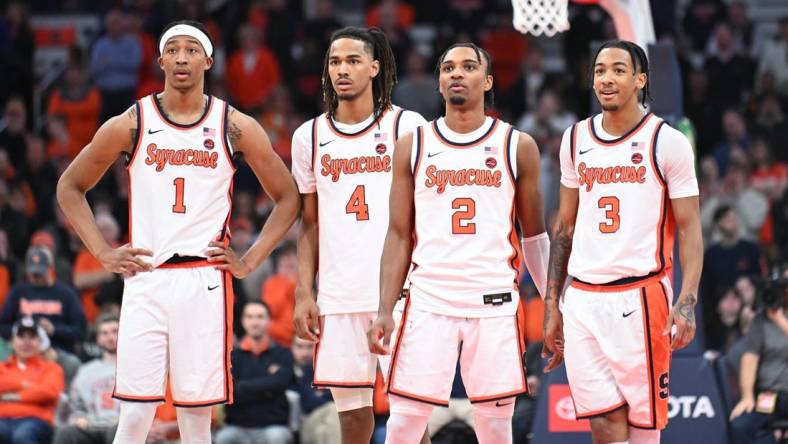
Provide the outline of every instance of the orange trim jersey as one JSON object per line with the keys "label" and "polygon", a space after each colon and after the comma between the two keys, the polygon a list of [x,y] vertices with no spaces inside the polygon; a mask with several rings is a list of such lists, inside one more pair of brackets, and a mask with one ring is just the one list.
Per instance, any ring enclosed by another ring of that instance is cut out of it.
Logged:
{"label": "orange trim jersey", "polygon": [[519,134],[510,124],[488,117],[480,128],[470,133],[460,134],[451,131],[441,118],[417,129],[414,135],[412,162],[414,181],[415,230],[410,281],[410,295],[414,309],[451,316],[470,317],[483,317],[515,315],[518,303],[518,274],[522,257],[515,229],[515,204],[516,156]]}
{"label": "orange trim jersey", "polygon": [[426,121],[418,114],[394,106],[374,122],[372,116],[357,125],[343,125],[323,114],[305,123],[296,130],[293,139],[293,174],[302,194],[317,193],[319,226],[318,303],[321,315],[377,311],[379,298],[379,277],[380,259],[389,222],[389,194],[391,186],[393,153],[397,139]]}
{"label": "orange trim jersey", "polygon": [[633,277],[657,276],[671,268],[675,225],[669,200],[698,195],[698,187],[694,167],[694,156],[692,148],[685,136],[665,123],[660,117],[647,113],[633,130],[617,138],[603,132],[601,114],[577,123],[565,131],[560,152],[562,176],[561,183],[566,187],[579,189],[579,202],[571,255],[568,264],[568,273],[576,279],[589,284],[606,284]]}
{"label": "orange trim jersey", "polygon": [[227,225],[230,217],[233,175],[235,171],[230,144],[227,140],[225,128],[228,107],[225,101],[208,96],[205,113],[198,122],[190,125],[181,125],[167,119],[154,94],[139,100],[135,105],[138,112],[138,140],[127,166],[130,180],[129,219],[130,242],[133,247],[150,249],[153,253],[152,264],[158,266],[177,254],[183,256],[203,256],[211,240],[225,240],[228,235]]}

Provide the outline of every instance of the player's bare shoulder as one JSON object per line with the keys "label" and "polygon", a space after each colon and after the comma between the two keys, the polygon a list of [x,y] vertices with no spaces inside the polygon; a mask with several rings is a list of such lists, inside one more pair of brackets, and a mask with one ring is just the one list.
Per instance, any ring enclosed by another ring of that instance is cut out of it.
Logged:
{"label": "player's bare shoulder", "polygon": [[258,121],[243,112],[228,104],[226,130],[227,138],[231,145],[233,152],[242,154],[260,147],[265,148],[270,148],[270,142],[266,133]]}

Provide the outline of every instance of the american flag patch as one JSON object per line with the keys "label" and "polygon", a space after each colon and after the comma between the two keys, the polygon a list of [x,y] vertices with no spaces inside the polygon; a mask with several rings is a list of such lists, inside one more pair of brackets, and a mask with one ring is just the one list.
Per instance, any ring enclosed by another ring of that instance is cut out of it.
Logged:
{"label": "american flag patch", "polygon": [[380,142],[385,141],[387,134],[385,133],[380,133],[376,132],[375,134],[374,132],[374,141],[376,142]]}
{"label": "american flag patch", "polygon": [[203,136],[206,137],[216,137],[216,133],[215,129],[206,127],[204,127],[203,130]]}
{"label": "american flag patch", "polygon": [[497,154],[498,150],[497,146],[485,146],[484,149],[485,154]]}
{"label": "american flag patch", "polygon": [[631,144],[631,149],[634,150],[640,150],[645,149],[645,145],[646,146],[645,142],[640,141],[634,142],[634,140]]}

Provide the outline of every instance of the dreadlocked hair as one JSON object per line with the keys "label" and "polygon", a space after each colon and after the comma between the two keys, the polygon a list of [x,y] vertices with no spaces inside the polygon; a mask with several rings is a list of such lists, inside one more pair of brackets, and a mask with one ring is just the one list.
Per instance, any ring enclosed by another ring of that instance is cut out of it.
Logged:
{"label": "dreadlocked hair", "polygon": [[[644,106],[652,100],[650,93],[650,79],[648,59],[644,50],[637,44],[633,42],[625,40],[610,40],[603,43],[599,48],[594,56],[592,67],[601,51],[608,48],[616,48],[624,50],[628,52],[634,65],[634,71],[633,75],[640,73],[646,74],[646,81],[644,86],[640,93],[640,103]],[[591,73],[591,84],[593,84],[593,67]]]}
{"label": "dreadlocked hair", "polygon": [[[471,42],[462,42],[453,44],[446,49],[441,55],[438,60],[435,70],[436,75],[440,76],[440,67],[449,51],[458,47],[464,47],[471,48],[475,53],[478,62],[481,64],[482,57],[486,60],[486,66],[485,75],[492,75],[492,62],[491,57],[486,50]],[[490,108],[494,105],[494,93],[492,87],[489,91],[485,91],[484,96],[484,101],[485,109]],[[443,100],[442,95],[441,98]]]}
{"label": "dreadlocked hair", "polygon": [[366,51],[371,55],[373,60],[377,60],[380,65],[378,74],[372,80],[374,111],[373,119],[376,123],[384,112],[392,107],[392,95],[393,87],[397,82],[396,65],[393,53],[387,38],[382,30],[376,27],[365,28],[348,27],[335,31],[330,37],[329,48],[326,52],[322,77],[323,100],[326,105],[329,117],[333,118],[338,106],[338,96],[333,86],[328,70],[329,65],[330,45],[335,41],[342,38],[349,38],[364,42]]}

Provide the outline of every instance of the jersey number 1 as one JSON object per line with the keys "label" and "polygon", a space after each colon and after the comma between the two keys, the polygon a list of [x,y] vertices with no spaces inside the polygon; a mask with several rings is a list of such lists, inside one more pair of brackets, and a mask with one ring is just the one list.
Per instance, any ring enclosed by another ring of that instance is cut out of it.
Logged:
{"label": "jersey number 1", "polygon": [[186,208],[184,204],[184,198],[185,178],[176,178],[173,182],[175,189],[175,203],[172,207],[172,211],[175,213],[186,213]]}
{"label": "jersey number 1", "polygon": [[364,221],[369,220],[369,211],[368,206],[365,201],[365,189],[364,185],[358,185],[351,195],[346,205],[346,213],[348,214],[355,213],[357,221]]}

